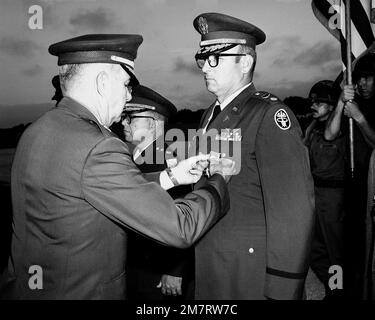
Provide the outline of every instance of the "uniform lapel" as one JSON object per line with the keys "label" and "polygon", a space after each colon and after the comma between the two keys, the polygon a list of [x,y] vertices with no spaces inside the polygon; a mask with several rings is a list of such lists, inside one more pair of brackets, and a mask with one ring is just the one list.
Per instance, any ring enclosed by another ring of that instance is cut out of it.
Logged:
{"label": "uniform lapel", "polygon": [[205,126],[206,126],[215,106],[215,101],[214,103],[209,106],[209,107],[204,113],[201,120],[199,128],[205,128]]}
{"label": "uniform lapel", "polygon": [[[249,87],[244,90],[224,108],[216,118],[210,124],[207,130],[214,128],[218,130],[225,128],[236,128],[240,120],[242,119],[241,114],[247,111],[244,108],[246,104],[245,103],[250,95],[254,94],[257,91],[252,83]],[[214,104],[210,107],[211,111],[206,119],[212,112]],[[205,122],[206,125],[208,119]]]}

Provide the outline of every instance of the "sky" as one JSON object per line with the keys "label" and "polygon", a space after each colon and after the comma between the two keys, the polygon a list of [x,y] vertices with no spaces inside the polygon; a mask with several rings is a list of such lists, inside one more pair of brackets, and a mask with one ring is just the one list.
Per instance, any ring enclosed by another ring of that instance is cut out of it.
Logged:
{"label": "sky", "polygon": [[[271,92],[283,99],[288,96],[295,95],[306,97],[311,87],[316,81],[324,79],[335,79],[341,69],[339,43],[319,22],[313,14],[310,0],[0,0],[0,129],[34,120],[52,106],[50,100],[54,92],[51,82],[52,77],[57,73],[57,58],[48,53],[49,45],[70,38],[89,33],[126,33],[141,34],[144,40],[138,51],[135,70],[141,83],[152,88],[173,102],[178,109],[189,108],[193,110],[207,107],[215,98],[206,90],[201,71],[196,65],[194,56],[199,46],[200,37],[192,25],[194,18],[204,12],[217,12],[231,15],[256,25],[266,33],[266,42],[257,47],[258,59],[254,79],[254,83],[257,89]],[[38,5],[42,8],[43,18],[42,29],[30,29],[29,21],[33,14],[28,11],[32,5]]]}

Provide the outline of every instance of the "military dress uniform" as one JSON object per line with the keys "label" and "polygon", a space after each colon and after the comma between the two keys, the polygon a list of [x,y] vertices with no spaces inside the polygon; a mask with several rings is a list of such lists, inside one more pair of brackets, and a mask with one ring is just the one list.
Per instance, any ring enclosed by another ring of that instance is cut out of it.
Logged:
{"label": "military dress uniform", "polygon": [[[157,183],[145,179],[133,162],[128,146],[102,125],[88,109],[69,97],[64,97],[57,107],[48,112],[27,128],[21,138],[16,151],[12,169],[13,228],[11,255],[7,270],[3,277],[0,290],[5,298],[20,299],[126,299],[127,230],[131,229],[167,245],[184,248],[196,241],[227,209],[228,201],[225,180],[217,174],[205,186],[181,199],[174,201]],[[63,58],[63,63],[126,63],[125,69],[131,68],[142,37],[134,35],[92,35],[75,38],[51,47],[49,51]],[[42,288],[34,288],[29,284],[31,266],[39,266],[42,271]]]}
{"label": "military dress uniform", "polygon": [[[192,298],[191,287],[192,288],[194,252],[194,248],[181,249],[164,246],[137,233],[133,232],[129,233],[128,244],[128,262],[127,267],[129,279],[128,284],[128,297],[132,300],[177,300]],[[132,95],[132,100],[125,107],[124,113],[140,113],[146,111],[152,111],[160,114],[169,119],[178,112],[176,107],[168,100],[149,88],[141,85],[139,85],[133,88]],[[146,175],[150,173],[160,172],[168,167],[167,161],[173,159],[173,154],[168,150],[168,146],[163,135],[150,143],[144,150],[135,150],[133,158],[139,170]],[[162,294],[161,289],[157,287],[163,274],[169,275],[182,278],[182,296],[175,297]],[[173,199],[179,198],[192,191],[191,185],[185,186],[178,186],[167,191]]]}
{"label": "military dress uniform", "polygon": [[[231,202],[231,206],[227,215],[220,220],[195,245],[196,277],[196,299],[287,299],[297,299],[301,298],[308,267],[308,260],[314,216],[314,194],[307,149],[302,142],[299,124],[292,112],[276,97],[269,93],[257,91],[252,83],[246,87],[208,124],[215,106],[211,105],[203,115],[200,126],[207,129],[205,135],[210,134],[210,128],[218,131],[214,139],[222,144],[216,152],[221,153],[223,146],[228,150],[240,150],[239,158],[234,157],[236,165],[240,164],[239,172],[231,178],[228,185]],[[202,35],[201,52],[211,50],[203,45],[227,41],[238,43],[245,39],[249,39],[248,44],[254,47],[265,38],[259,30],[246,22],[224,15],[211,13],[198,16],[194,21],[194,26]],[[205,180],[202,178],[197,187]],[[227,143],[234,146],[225,147]]]}

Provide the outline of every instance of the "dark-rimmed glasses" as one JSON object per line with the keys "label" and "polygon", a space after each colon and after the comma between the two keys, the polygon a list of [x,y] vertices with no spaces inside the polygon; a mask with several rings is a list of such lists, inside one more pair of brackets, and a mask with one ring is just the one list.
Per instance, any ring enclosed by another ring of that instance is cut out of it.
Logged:
{"label": "dark-rimmed glasses", "polygon": [[157,119],[151,116],[139,116],[127,114],[125,114],[124,116],[123,114],[122,121],[126,120],[125,121],[130,125],[133,119],[140,118],[149,118],[155,120]]}
{"label": "dark-rimmed glasses", "polygon": [[199,68],[202,69],[207,59],[209,66],[213,68],[217,67],[217,66],[219,62],[219,57],[224,56],[246,56],[246,54],[236,53],[238,54],[232,53],[221,53],[217,54],[212,54],[208,56],[201,56],[197,55],[195,56],[196,62]]}

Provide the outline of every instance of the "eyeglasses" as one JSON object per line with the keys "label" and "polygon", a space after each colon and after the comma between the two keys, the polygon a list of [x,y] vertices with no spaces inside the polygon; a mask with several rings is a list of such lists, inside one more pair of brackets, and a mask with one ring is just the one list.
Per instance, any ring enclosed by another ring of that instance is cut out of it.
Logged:
{"label": "eyeglasses", "polygon": [[140,118],[147,118],[155,120],[157,119],[151,116],[131,116],[130,114],[126,114],[122,117],[122,121],[124,120],[130,125],[133,119]]}
{"label": "eyeglasses", "polygon": [[239,54],[232,53],[234,54],[228,53],[221,53],[217,54],[214,54],[207,56],[202,57],[202,56],[197,55],[195,56],[196,62],[199,68],[202,69],[207,59],[209,66],[213,68],[217,67],[217,66],[219,62],[219,57],[224,56],[246,56],[246,54]]}

